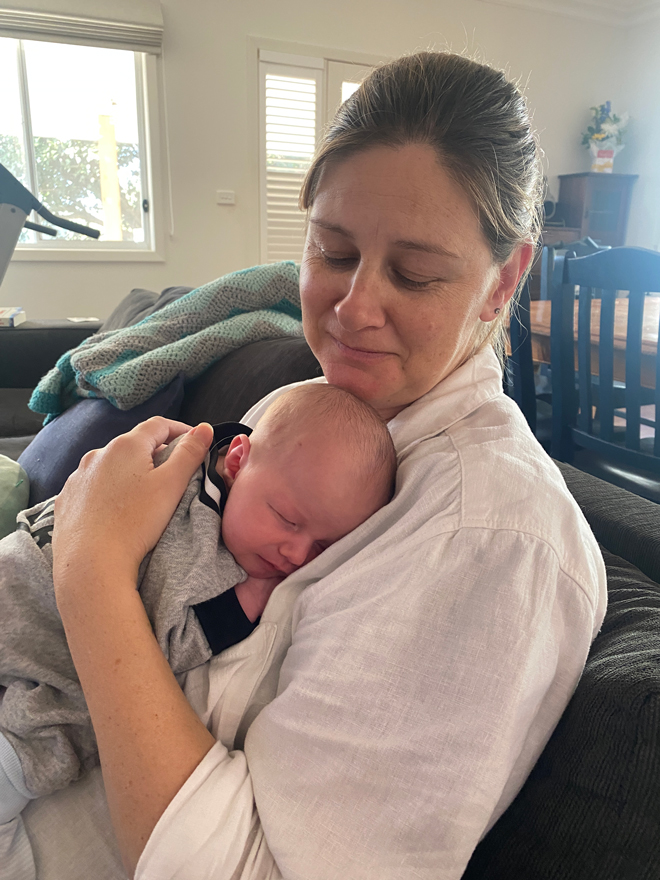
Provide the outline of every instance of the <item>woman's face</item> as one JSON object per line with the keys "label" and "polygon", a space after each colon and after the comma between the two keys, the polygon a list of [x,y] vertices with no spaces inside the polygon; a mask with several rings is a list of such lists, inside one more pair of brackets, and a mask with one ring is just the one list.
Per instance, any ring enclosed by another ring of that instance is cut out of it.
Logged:
{"label": "woman's face", "polygon": [[494,263],[471,200],[440,164],[433,149],[426,145],[409,145],[401,148],[375,147],[323,169],[311,213],[301,271],[301,291],[304,333],[329,382],[351,391],[374,406],[383,419],[389,419],[458,367],[472,352],[479,323],[492,321],[514,291],[532,248],[520,248],[503,267]]}

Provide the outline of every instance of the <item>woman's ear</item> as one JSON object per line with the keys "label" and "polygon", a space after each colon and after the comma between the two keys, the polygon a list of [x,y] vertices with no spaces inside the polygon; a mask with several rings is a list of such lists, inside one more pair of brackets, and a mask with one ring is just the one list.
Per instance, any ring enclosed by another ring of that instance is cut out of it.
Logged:
{"label": "woman's ear", "polygon": [[486,322],[493,321],[509,301],[515,292],[522,277],[534,255],[534,247],[532,242],[525,242],[518,247],[507,261],[499,267],[497,279],[493,290],[488,298],[480,315],[481,321]]}
{"label": "woman's ear", "polygon": [[225,481],[228,488],[233,484],[239,472],[247,463],[251,447],[250,441],[247,435],[241,434],[233,438],[224,459],[222,471],[222,476]]}

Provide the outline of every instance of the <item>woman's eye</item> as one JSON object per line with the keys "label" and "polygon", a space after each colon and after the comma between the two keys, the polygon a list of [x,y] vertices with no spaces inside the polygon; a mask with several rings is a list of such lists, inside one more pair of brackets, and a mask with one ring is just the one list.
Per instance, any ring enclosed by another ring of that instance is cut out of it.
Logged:
{"label": "woman's eye", "polygon": [[329,253],[326,251],[322,251],[324,261],[330,266],[334,268],[347,268],[353,266],[357,258],[350,255],[336,255]]}
{"label": "woman's eye", "polygon": [[403,286],[412,290],[420,290],[429,286],[440,279],[431,279],[423,281],[414,280],[398,270],[394,270],[394,274],[397,281]]}
{"label": "woman's eye", "polygon": [[429,282],[421,282],[410,279],[400,273],[397,273],[399,279],[402,284],[407,287],[411,289],[421,289],[427,286]]}
{"label": "woman's eye", "polygon": [[340,249],[336,250],[329,248],[318,242],[314,242],[314,246],[325,263],[332,268],[346,268],[353,265],[358,258],[356,254],[344,251]]}

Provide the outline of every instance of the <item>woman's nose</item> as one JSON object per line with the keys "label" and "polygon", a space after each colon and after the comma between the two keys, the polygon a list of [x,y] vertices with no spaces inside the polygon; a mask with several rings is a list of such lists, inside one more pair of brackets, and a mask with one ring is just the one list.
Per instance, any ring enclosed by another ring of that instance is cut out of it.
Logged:
{"label": "woman's nose", "polygon": [[357,332],[365,329],[382,327],[385,322],[384,295],[383,282],[376,268],[368,268],[361,263],[350,279],[350,285],[346,293],[335,305],[335,314],[340,325],[348,332]]}

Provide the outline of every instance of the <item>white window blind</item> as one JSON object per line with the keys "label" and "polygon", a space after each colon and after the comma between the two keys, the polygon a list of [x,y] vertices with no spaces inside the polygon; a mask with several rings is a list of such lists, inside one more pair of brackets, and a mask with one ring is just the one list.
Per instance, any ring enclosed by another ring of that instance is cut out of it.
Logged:
{"label": "white window blind", "polygon": [[163,36],[163,23],[160,5],[156,0],[48,0],[31,0],[29,10],[14,0],[0,0],[0,37],[79,44],[122,49],[157,54],[161,51]]}
{"label": "white window blind", "polygon": [[323,72],[320,68],[278,64],[260,61],[262,104],[261,118],[262,122],[262,258],[266,263],[288,259],[301,260],[303,250],[305,217],[298,207],[299,192],[316,147],[321,119],[319,104]]}
{"label": "white window blind", "polygon": [[323,124],[330,122],[339,106],[357,87],[371,69],[371,65],[269,51],[259,49],[260,80],[261,256],[263,263],[290,259],[300,261],[304,248],[305,217],[298,207],[299,192],[319,141]]}

